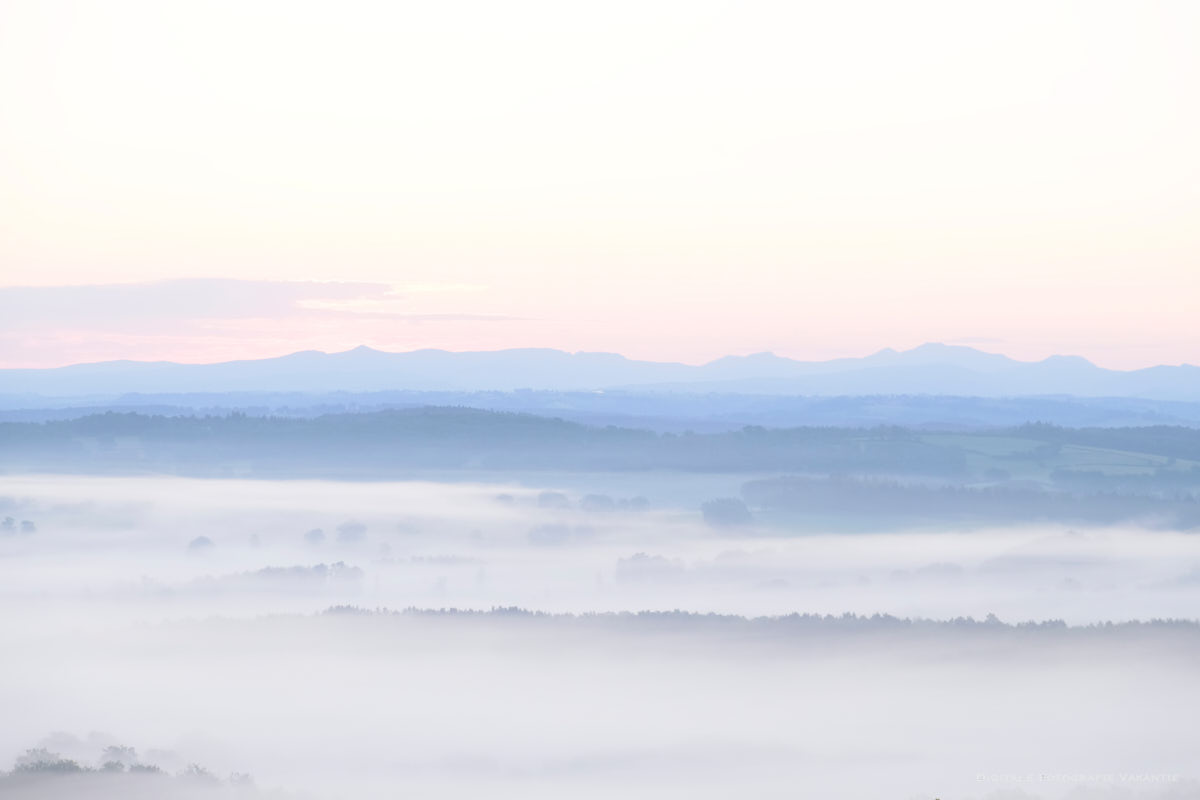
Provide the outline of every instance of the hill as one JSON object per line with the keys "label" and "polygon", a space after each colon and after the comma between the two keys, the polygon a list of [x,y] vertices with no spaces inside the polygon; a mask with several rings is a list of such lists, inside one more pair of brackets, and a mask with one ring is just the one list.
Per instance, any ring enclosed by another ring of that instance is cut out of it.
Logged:
{"label": "hill", "polygon": [[43,369],[0,369],[0,395],[8,395],[7,407],[34,407],[45,403],[39,396],[111,399],[128,393],[261,392],[487,391],[541,390],[566,391],[626,390],[642,393],[708,393],[778,395],[947,395],[989,397],[1060,395],[1200,401],[1200,367],[1188,365],[1152,367],[1133,371],[1107,370],[1078,357],[1054,356],[1038,362],[1024,362],[962,346],[929,344],[906,351],[884,350],[866,357],[807,362],[766,354],[726,357],[701,365],[632,360],[616,354],[532,349],[469,352],[431,350],[391,353],[361,347],[340,353],[300,352],[276,358],[207,364],[116,361]]}

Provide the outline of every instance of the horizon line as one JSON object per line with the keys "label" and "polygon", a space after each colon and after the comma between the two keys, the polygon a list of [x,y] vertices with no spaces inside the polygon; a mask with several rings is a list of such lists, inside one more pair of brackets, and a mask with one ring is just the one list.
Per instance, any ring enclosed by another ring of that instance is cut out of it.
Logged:
{"label": "horizon line", "polygon": [[741,353],[730,353],[700,362],[635,358],[616,351],[598,350],[572,350],[561,348],[536,346],[454,350],[443,348],[417,348],[409,350],[385,350],[365,344],[341,350],[303,349],[255,358],[229,359],[217,361],[197,361],[131,358],[76,362],[39,367],[19,366],[0,366],[0,371],[42,372],[79,367],[112,365],[217,366],[228,364],[264,362],[302,355],[338,356],[361,352],[400,356],[421,353],[438,353],[450,355],[473,355],[521,352],[549,352],[575,356],[610,356],[637,363],[702,367],[726,360],[765,357],[796,363],[822,364],[831,362],[863,360],[887,354],[904,355],[937,348],[949,351],[969,351],[976,354],[1003,358],[1016,364],[1031,365],[1060,360],[1077,361],[1105,371],[1129,373],[1162,367],[1195,367],[1190,362],[1160,363],[1129,369],[1100,366],[1087,357],[1068,353],[1056,353],[1037,360],[1024,360],[999,352],[981,349],[972,345],[930,341],[905,349],[884,346],[861,355],[841,356],[823,359],[808,359],[779,355],[770,350]]}

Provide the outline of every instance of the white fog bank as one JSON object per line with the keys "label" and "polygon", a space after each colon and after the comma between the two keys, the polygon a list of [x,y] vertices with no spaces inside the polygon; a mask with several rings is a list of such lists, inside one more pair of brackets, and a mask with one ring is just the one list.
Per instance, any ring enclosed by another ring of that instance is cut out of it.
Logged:
{"label": "white fog bank", "polygon": [[[1199,797],[1193,730],[1200,703],[1200,628],[1191,623],[1091,627],[1106,620],[1196,619],[1200,598],[1200,537],[1165,531],[1038,526],[968,531],[844,533],[708,527],[694,505],[655,500],[654,478],[643,478],[640,495],[580,491],[578,484],[372,483],[6,476],[0,515],[15,521],[0,539],[0,709],[0,770],[42,751],[99,771],[104,746],[130,747],[164,774],[14,772],[0,780],[0,791],[16,798],[260,796],[335,798],[613,797],[1034,798],[1077,800],[1176,800]],[[525,609],[556,614],[326,612],[330,609]],[[595,614],[675,610],[732,616]],[[192,763],[221,780],[196,784]],[[1006,627],[1025,620],[1066,620],[1039,627]],[[833,618],[745,619],[790,614],[829,615]]]}

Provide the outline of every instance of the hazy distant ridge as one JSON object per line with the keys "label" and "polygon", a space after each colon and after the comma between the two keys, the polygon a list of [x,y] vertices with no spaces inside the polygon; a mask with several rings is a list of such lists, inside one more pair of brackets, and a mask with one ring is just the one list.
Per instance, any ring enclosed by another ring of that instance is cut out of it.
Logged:
{"label": "hazy distant ridge", "polygon": [[726,357],[701,365],[639,361],[608,353],[570,353],[549,349],[519,349],[479,352],[418,351],[389,353],[362,347],[340,353],[300,352],[277,358],[196,365],[167,362],[114,361],[46,369],[0,369],[0,393],[61,396],[161,392],[293,391],[305,392],[415,390],[428,391],[519,390],[587,391],[619,388],[646,391],[827,395],[930,394],[970,396],[1065,395],[1182,400],[1200,400],[1200,367],[1189,365],[1153,367],[1130,371],[1108,370],[1076,356],[1054,356],[1038,362],[1024,362],[962,346],[928,344],[903,352],[887,349],[866,357],[814,362],[796,361],[767,353]]}

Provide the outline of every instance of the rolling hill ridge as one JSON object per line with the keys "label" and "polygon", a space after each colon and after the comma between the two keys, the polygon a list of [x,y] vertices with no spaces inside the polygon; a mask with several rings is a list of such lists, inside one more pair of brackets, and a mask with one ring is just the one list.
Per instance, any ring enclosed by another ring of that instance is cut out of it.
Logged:
{"label": "rolling hill ridge", "polygon": [[1025,362],[963,346],[928,344],[904,352],[886,349],[866,357],[802,362],[767,353],[724,357],[702,365],[632,360],[617,354],[534,349],[464,352],[426,350],[392,353],[361,347],[338,353],[306,351],[275,358],[206,364],[118,361],[83,364],[47,369],[0,369],[0,394],[67,397],[154,393],[254,391],[328,392],[333,391],[513,391],[522,389],[568,391],[620,390],[646,392],[837,396],[854,395],[946,395],[992,397],[1067,395],[1090,397],[1133,397],[1163,400],[1200,400],[1200,366],[1159,366],[1129,371],[1105,369],[1077,356],[1055,356],[1036,362]]}

